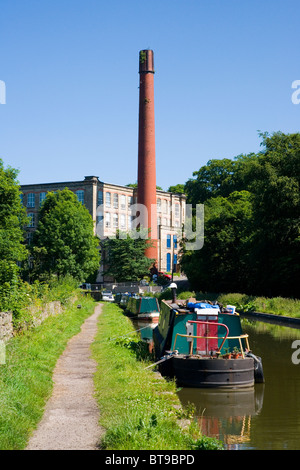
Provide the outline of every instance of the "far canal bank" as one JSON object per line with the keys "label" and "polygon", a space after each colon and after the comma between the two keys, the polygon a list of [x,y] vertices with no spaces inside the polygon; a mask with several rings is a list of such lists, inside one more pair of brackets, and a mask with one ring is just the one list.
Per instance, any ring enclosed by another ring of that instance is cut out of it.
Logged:
{"label": "far canal bank", "polygon": [[275,324],[279,324],[283,326],[291,327],[300,328],[300,318],[281,315],[272,314],[266,313],[252,312],[242,313],[244,312],[239,312],[239,313],[242,317],[251,318],[255,319],[259,321],[263,321],[270,322]]}

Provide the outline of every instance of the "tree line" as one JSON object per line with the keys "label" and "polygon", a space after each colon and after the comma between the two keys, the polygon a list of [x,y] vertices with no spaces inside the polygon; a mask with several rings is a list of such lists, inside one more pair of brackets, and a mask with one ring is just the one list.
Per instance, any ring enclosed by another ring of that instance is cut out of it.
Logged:
{"label": "tree line", "polygon": [[193,173],[193,177],[184,184],[178,185],[178,191],[185,192],[189,205],[204,204],[205,213],[204,228],[204,244],[202,249],[197,251],[187,251],[183,242],[181,257],[181,267],[190,280],[192,288],[196,290],[219,292],[243,292],[251,295],[282,296],[299,297],[300,263],[300,133],[288,134],[277,132],[271,135],[267,133],[260,133],[261,141],[261,151],[257,153],[243,154],[231,159],[225,158],[212,160]]}

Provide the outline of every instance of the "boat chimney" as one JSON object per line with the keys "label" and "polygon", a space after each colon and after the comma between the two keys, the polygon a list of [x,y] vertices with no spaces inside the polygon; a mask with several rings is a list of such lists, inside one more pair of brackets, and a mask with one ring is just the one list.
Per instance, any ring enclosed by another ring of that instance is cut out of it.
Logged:
{"label": "boat chimney", "polygon": [[170,286],[172,294],[172,303],[176,303],[177,299],[177,284],[173,282],[172,282]]}

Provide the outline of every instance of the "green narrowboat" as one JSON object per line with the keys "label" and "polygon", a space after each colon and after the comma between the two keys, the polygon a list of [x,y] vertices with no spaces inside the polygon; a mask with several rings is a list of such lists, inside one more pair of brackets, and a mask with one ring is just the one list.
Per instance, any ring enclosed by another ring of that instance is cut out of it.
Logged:
{"label": "green narrowboat", "polygon": [[122,293],[116,293],[115,296],[115,303],[120,304],[121,299],[122,297]]}
{"label": "green narrowboat", "polygon": [[125,310],[126,310],[129,300],[130,296],[131,295],[127,293],[123,293],[121,296],[121,298],[119,300],[119,306]]}
{"label": "green narrowboat", "polygon": [[159,322],[153,332],[153,336],[155,355],[160,372],[164,375],[175,378],[179,385],[189,387],[236,388],[252,386],[256,383],[264,381],[261,358],[254,355],[250,349],[248,335],[243,333],[239,314],[235,312],[235,308],[231,306],[224,308],[220,305],[205,301],[197,302],[194,298],[183,302],[173,297],[172,301],[162,301]]}
{"label": "green narrowboat", "polygon": [[130,297],[127,306],[127,313],[132,316],[138,318],[136,319],[146,321],[153,322],[158,322],[160,313],[160,309],[158,299],[153,297],[135,296]]}

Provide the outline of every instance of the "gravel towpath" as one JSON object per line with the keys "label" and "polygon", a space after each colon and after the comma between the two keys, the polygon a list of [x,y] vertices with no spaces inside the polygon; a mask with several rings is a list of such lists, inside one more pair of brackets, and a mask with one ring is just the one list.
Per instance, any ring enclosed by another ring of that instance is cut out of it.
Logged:
{"label": "gravel towpath", "polygon": [[53,377],[54,386],[52,395],[47,403],[43,417],[27,446],[27,450],[97,450],[97,445],[103,432],[99,424],[99,410],[94,395],[94,389],[93,376],[96,370],[96,362],[92,360],[90,347],[97,330],[97,319],[101,312],[101,304],[97,304],[93,314],[83,324],[80,332],[69,341],[66,349],[57,362]]}

